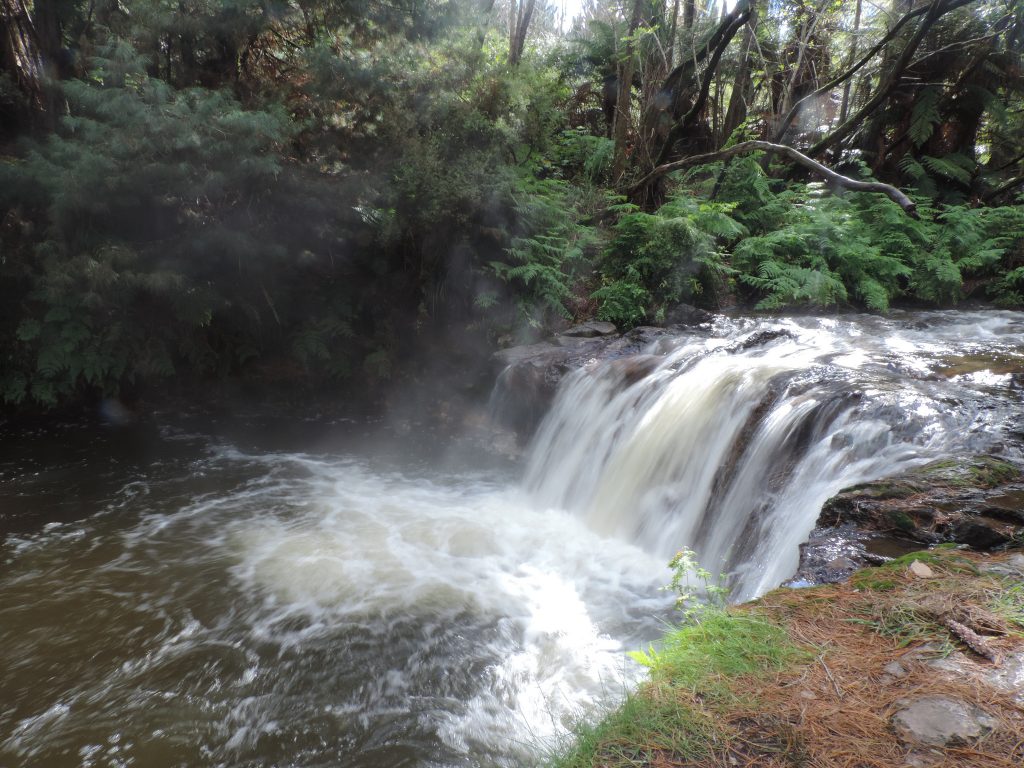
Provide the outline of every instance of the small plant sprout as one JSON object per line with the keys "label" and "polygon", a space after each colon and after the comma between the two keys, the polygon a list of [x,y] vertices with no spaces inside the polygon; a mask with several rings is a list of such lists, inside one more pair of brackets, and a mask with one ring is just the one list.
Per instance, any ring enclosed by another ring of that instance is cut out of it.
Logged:
{"label": "small plant sprout", "polygon": [[678,551],[668,564],[673,573],[670,583],[662,589],[673,591],[676,595],[675,607],[682,612],[687,620],[699,621],[705,611],[709,608],[724,608],[730,590],[720,584],[725,581],[725,575],[721,573],[716,581],[708,570],[701,566],[694,551],[685,547]]}

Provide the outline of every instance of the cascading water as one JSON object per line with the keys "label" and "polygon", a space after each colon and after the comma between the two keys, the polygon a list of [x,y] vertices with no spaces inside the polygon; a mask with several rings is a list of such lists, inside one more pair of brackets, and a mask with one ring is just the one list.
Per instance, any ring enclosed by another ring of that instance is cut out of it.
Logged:
{"label": "cascading water", "polygon": [[[1010,355],[1019,360],[1022,326],[1018,314],[964,315],[950,312],[924,330],[875,318],[841,321],[806,318],[772,323],[722,322],[705,338],[686,338],[661,355],[596,362],[568,377],[530,450],[526,483],[541,506],[571,510],[602,535],[632,541],[667,560],[678,547],[691,547],[706,568],[729,574],[733,598],[747,600],[781,583],[796,570],[799,544],[809,536],[824,501],[844,487],[887,475],[951,452],[990,450],[1002,444],[1002,417],[1013,408],[1011,400],[979,402],[977,376],[938,377],[933,370],[952,354]],[[1011,374],[986,374],[1007,385]]]}
{"label": "cascading water", "polygon": [[519,477],[489,469],[451,471],[442,463],[380,457],[366,446],[295,453],[237,449],[210,438],[166,431],[158,449],[131,447],[104,464],[98,451],[31,459],[31,446],[0,444],[0,522],[67,498],[76,514],[0,542],[0,766],[344,766],[348,768],[535,765],[539,751],[573,718],[618,695],[637,673],[623,653],[656,639],[669,612],[667,559],[681,545],[696,548],[707,566],[731,571],[739,597],[754,595],[788,577],[822,501],[837,488],[951,451],[1012,449],[1008,419],[1021,409],[1011,372],[1024,370],[1024,316],[1008,313],[936,313],[895,319],[722,321],[712,329],[674,337],[634,358],[600,361],[568,378],[536,437],[523,489]]}

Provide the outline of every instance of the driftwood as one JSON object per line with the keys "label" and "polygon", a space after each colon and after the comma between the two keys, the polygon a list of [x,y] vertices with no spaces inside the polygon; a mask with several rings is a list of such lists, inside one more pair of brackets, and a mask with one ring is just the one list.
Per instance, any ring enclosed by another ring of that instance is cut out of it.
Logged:
{"label": "driftwood", "polygon": [[902,208],[905,213],[913,218],[919,218],[916,209],[916,204],[904,193],[894,186],[880,182],[872,182],[849,178],[840,174],[791,147],[760,140],[753,140],[740,143],[715,152],[692,156],[676,161],[658,166],[631,188],[631,197],[665,174],[687,167],[728,159],[740,155],[756,151],[772,152],[784,156],[794,163],[804,166],[834,185],[855,191],[872,192],[885,194]]}

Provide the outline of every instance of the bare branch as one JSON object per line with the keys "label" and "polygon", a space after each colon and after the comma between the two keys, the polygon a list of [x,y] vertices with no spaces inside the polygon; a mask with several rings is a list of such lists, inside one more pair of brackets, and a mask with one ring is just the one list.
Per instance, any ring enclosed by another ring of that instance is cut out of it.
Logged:
{"label": "bare branch", "polygon": [[804,166],[834,185],[854,191],[872,192],[884,194],[899,205],[905,213],[913,218],[919,218],[915,203],[904,193],[894,186],[880,182],[871,182],[850,178],[842,175],[791,147],[764,141],[754,140],[740,143],[716,152],[692,156],[670,163],[660,165],[631,188],[630,196],[634,195],[665,174],[691,166],[729,159],[736,156],[756,151],[772,152],[784,156],[794,163]]}

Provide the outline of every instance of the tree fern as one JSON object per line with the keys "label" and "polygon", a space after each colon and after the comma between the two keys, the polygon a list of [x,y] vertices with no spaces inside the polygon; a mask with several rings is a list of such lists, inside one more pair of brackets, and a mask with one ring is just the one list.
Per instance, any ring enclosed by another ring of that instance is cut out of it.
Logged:
{"label": "tree fern", "polygon": [[911,119],[908,133],[915,146],[922,146],[932,135],[936,125],[940,122],[941,118],[938,107],[942,94],[941,89],[935,86],[926,86],[919,94],[911,112]]}
{"label": "tree fern", "polygon": [[922,164],[932,173],[958,182],[965,185],[969,185],[971,181],[974,162],[960,155],[951,154],[941,158],[926,155],[921,158]]}

